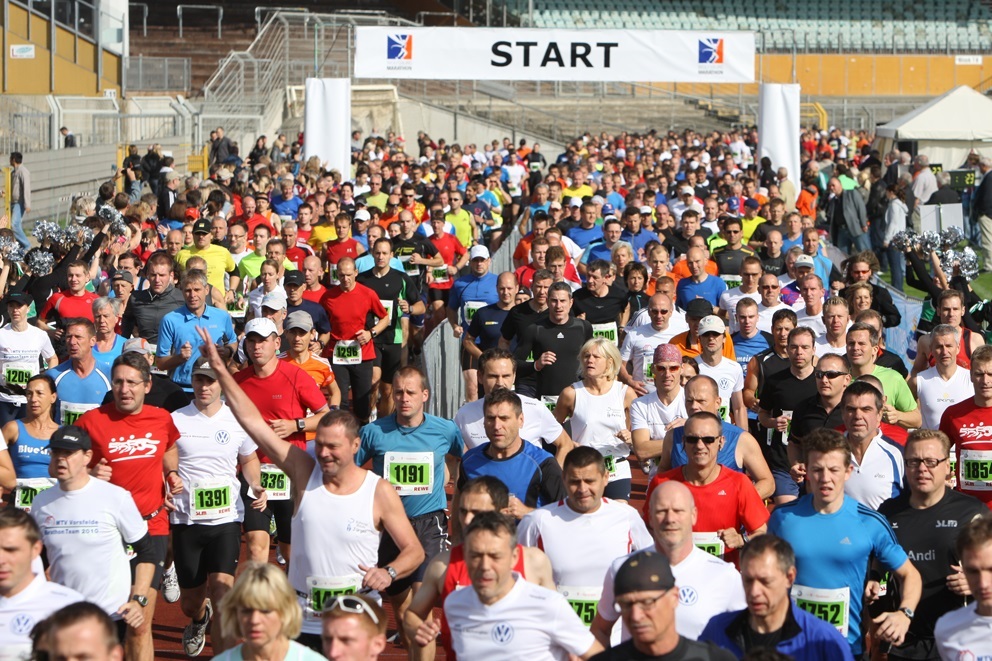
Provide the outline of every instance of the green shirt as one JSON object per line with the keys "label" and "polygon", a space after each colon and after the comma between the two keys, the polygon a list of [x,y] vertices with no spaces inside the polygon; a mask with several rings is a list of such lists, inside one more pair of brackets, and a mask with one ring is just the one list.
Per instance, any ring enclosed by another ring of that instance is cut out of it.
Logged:
{"label": "green shirt", "polygon": [[882,366],[876,365],[872,374],[881,381],[887,401],[901,412],[909,412],[917,409],[917,404],[904,378],[893,369]]}

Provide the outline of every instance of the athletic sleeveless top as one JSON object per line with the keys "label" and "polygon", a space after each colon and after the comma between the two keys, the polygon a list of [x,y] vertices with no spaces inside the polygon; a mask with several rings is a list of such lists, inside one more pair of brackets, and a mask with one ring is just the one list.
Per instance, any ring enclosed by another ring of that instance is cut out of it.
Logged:
{"label": "athletic sleeveless top", "polygon": [[[956,364],[970,371],[971,362],[970,358],[971,354],[971,348],[970,343],[972,331],[965,327],[960,328],[962,332],[959,342],[959,352],[956,360]],[[931,352],[929,359],[929,367],[935,366],[936,362],[935,358]]]}
{"label": "athletic sleeveless top", "polygon": [[25,426],[21,420],[16,420],[18,431],[18,436],[11,453],[11,458],[17,477],[21,479],[44,478],[50,477],[49,472],[50,454],[48,449],[49,439],[39,439],[29,434]]}
{"label": "athletic sleeveless top", "polygon": [[575,401],[571,418],[572,438],[577,445],[589,446],[598,450],[604,455],[611,455],[615,457],[627,457],[630,453],[630,447],[616,436],[617,432],[626,429],[626,418],[624,406],[627,386],[617,380],[605,395],[593,395],[581,381],[572,384],[575,391]]}
{"label": "athletic sleeveless top", "polygon": [[[449,564],[446,572],[439,603],[443,606],[444,602],[448,595],[461,588],[470,587],[471,583],[464,558],[464,546],[460,544],[451,548],[449,555]],[[446,658],[454,660],[456,658],[451,644],[450,631],[441,608],[441,643],[447,654]],[[518,559],[512,570],[525,579],[524,546],[517,544]]]}
{"label": "athletic sleeveless top", "polygon": [[[738,464],[736,457],[736,449],[740,436],[745,430],[724,421],[722,432],[725,440],[723,448],[719,451],[717,460],[719,464],[737,472],[744,473],[744,468]],[[671,457],[671,468],[676,468],[685,465],[688,461],[683,442],[684,426],[673,429],[673,437]]]}
{"label": "athletic sleeveless top", "polygon": [[[366,475],[363,483],[354,493],[346,495],[332,494],[323,486],[321,466],[315,465],[292,520],[293,543],[291,549],[289,579],[298,596],[304,615],[303,632],[320,635],[321,626],[320,616],[325,600],[337,594],[355,592],[360,589],[364,574],[358,565],[376,566],[381,535],[374,523],[374,496],[379,477],[370,471]],[[379,598],[375,592],[370,597]]]}

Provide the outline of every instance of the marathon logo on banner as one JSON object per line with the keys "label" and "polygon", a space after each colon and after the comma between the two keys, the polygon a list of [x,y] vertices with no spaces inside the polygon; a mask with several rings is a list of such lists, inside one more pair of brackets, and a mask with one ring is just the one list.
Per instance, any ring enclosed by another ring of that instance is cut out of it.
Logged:
{"label": "marathon logo on banner", "polygon": [[419,28],[374,27],[356,27],[355,75],[360,78],[392,78],[454,80],[607,81],[750,83],[755,81],[755,40],[752,32],[707,32],[642,30],[476,28],[445,27]]}

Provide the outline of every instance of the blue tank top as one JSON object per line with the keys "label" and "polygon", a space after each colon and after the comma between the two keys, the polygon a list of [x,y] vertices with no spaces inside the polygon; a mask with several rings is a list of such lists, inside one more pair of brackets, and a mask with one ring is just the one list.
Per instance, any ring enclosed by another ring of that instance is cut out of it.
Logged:
{"label": "blue tank top", "polygon": [[[723,422],[723,434],[725,442],[723,447],[718,454],[717,460],[719,464],[737,472],[743,473],[745,469],[737,463],[736,454],[737,443],[744,430],[727,422]],[[683,445],[684,426],[673,429],[673,440],[671,456],[671,468],[681,467],[687,463],[687,456]]]}
{"label": "blue tank top", "polygon": [[[736,333],[731,336],[737,361],[740,364],[746,379],[749,360],[760,353],[771,348],[773,344],[773,337],[768,333],[764,331],[759,331],[756,335],[750,338],[744,338],[740,332]],[[748,408],[748,416],[749,420],[757,420],[757,414]]]}
{"label": "blue tank top", "polygon": [[49,478],[49,471],[50,455],[48,448],[49,440],[36,438],[29,434],[25,426],[21,420],[16,420],[18,431],[18,437],[11,453],[12,462],[17,476],[24,479],[41,478]]}

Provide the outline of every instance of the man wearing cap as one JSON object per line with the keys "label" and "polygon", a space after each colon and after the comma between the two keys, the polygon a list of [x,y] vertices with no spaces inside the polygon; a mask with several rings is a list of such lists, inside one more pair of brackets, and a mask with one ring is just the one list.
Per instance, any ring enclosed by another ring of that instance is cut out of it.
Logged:
{"label": "man wearing cap", "polygon": [[[245,325],[244,352],[250,359],[248,366],[235,375],[235,380],[252,399],[263,418],[278,436],[301,448],[306,448],[306,431],[315,431],[319,420],[328,409],[327,399],[307,372],[295,365],[277,358],[280,339],[275,323],[269,318],[255,318]],[[285,488],[273,489],[272,485],[284,480],[286,476],[266,465],[272,463],[266,455],[260,455],[269,491],[268,509],[262,512],[246,511],[243,523],[249,560],[268,561],[270,518],[275,517],[281,551],[285,558],[290,555],[292,506],[286,484],[280,484]],[[247,501],[249,484],[242,474],[241,485],[241,498]]]}
{"label": "man wearing cap", "polygon": [[306,286],[306,276],[303,270],[287,271],[283,280],[283,287],[286,293],[286,315],[299,311],[311,317],[311,326],[317,330],[316,340],[321,345],[314,349],[319,352],[323,350],[330,337],[330,323],[326,313],[319,303],[305,298]]}
{"label": "man wearing cap", "polygon": [[724,355],[724,349],[727,338],[726,327],[721,319],[713,314],[700,320],[696,331],[700,341],[700,353],[696,358],[699,374],[711,377],[718,384],[720,401],[718,416],[726,422],[732,422],[742,428],[747,428],[747,411],[743,401],[743,370],[734,358],[729,358]]}
{"label": "man wearing cap", "polygon": [[[265,510],[267,493],[262,486],[256,446],[238,423],[225,403],[220,399],[221,389],[214,372],[206,359],[201,358],[193,370],[194,401],[171,415],[180,436],[176,443],[178,450],[178,476],[187,488],[173,498],[175,507],[170,516],[178,584],[182,590],[180,605],[184,614],[192,620],[183,633],[184,650],[188,656],[198,656],[205,645],[207,628],[210,627],[214,653],[220,653],[227,645],[221,633],[220,617],[212,620],[213,611],[233,585],[241,544],[241,525],[246,504],[258,511]],[[251,488],[256,500],[246,503],[240,496],[238,474],[239,468]]]}
{"label": "man wearing cap", "polygon": [[[146,612],[155,568],[156,552],[146,524],[129,493],[122,488],[90,476],[88,469],[92,456],[92,442],[86,431],[74,426],[57,429],[48,443],[52,458],[52,475],[58,480],[56,485],[38,494],[33,501],[31,515],[38,524],[49,561],[52,581],[77,591],[128,629],[128,643],[133,639],[135,629],[147,625],[150,629],[152,614]],[[136,556],[133,576],[124,543],[132,547]],[[148,647],[143,653],[125,657],[150,661],[154,652]]]}
{"label": "man wearing cap", "polygon": [[[614,604],[618,598],[615,583],[624,564],[640,558],[647,553],[657,554],[667,559],[670,569],[663,585],[678,586],[671,598],[678,603],[679,613],[674,626],[679,635],[695,641],[710,619],[716,614],[745,607],[746,602],[739,574],[733,565],[714,556],[695,545],[692,530],[698,515],[692,492],[683,482],[669,481],[660,483],[651,495],[648,527],[654,538],[654,549],[635,552],[615,560],[604,575],[602,592],[591,631],[601,643],[608,644],[616,621],[630,609],[617,610]],[[622,639],[629,640],[632,635],[639,638],[651,625],[624,617]],[[662,576],[656,573],[658,565],[651,564],[647,574]],[[620,593],[629,594],[630,586],[624,587],[621,583]],[[643,611],[651,610],[646,604],[640,603]],[[637,656],[619,656],[621,660]]]}
{"label": "man wearing cap", "polygon": [[[470,260],[470,273],[456,280],[450,292],[446,312],[448,321],[456,338],[460,338],[468,328],[476,312],[480,309],[499,300],[497,289],[497,275],[489,272],[490,252],[484,245],[474,245],[469,252]],[[474,398],[477,388],[477,361],[463,350],[461,361],[467,396]]]}
{"label": "man wearing cap", "polygon": [[29,379],[38,374],[42,364],[47,370],[59,363],[48,333],[27,323],[32,297],[24,292],[12,292],[6,298],[6,309],[10,322],[0,329],[0,378],[2,382],[0,389],[0,427],[25,415],[25,387]]}
{"label": "man wearing cap", "polygon": [[374,292],[387,313],[388,322],[385,328],[373,341],[376,349],[376,363],[373,368],[373,389],[378,393],[377,408],[379,417],[392,413],[392,388],[393,376],[405,361],[403,353],[408,341],[404,334],[401,319],[424,314],[426,308],[416,282],[404,272],[390,267],[393,252],[392,243],[389,239],[381,238],[375,241],[372,248],[372,256],[375,261],[373,268],[358,275],[357,281]]}
{"label": "man wearing cap", "polygon": [[145,607],[146,624],[134,632],[134,643],[127,642],[128,649],[132,654],[152,653],[151,621],[154,614],[156,598],[165,571],[170,528],[165,494],[176,495],[185,488],[177,472],[179,454],[175,444],[180,436],[168,412],[145,404],[144,397],[150,387],[151,378],[147,360],[139,354],[128,352],[114,361],[112,375],[112,390],[114,402],[89,411],[78,419],[76,424],[91,438],[92,448],[90,466],[93,476],[128,490],[148,528],[155,554],[155,569]]}
{"label": "man wearing cap", "polygon": [[740,556],[741,573],[747,600],[747,609],[715,615],[698,640],[716,644],[738,656],[742,656],[752,650],[771,648],[798,661],[853,661],[850,648],[836,628],[793,603],[790,594],[797,573],[794,551],[788,542],[774,535],[762,535],[745,546]]}
{"label": "man wearing cap", "polygon": [[210,285],[220,291],[225,291],[224,273],[230,274],[230,287],[226,291],[226,301],[230,304],[234,299],[234,293],[237,289],[241,279],[238,273],[238,267],[229,251],[224,247],[211,243],[211,230],[210,221],[202,219],[195,222],[193,226],[193,236],[194,244],[192,248],[185,248],[178,253],[177,262],[181,268],[185,268],[187,260],[194,255],[202,257],[207,263],[207,278]]}
{"label": "man wearing cap", "polygon": [[[694,358],[700,355],[702,349],[700,339],[697,332],[700,320],[705,317],[713,315],[713,306],[705,299],[691,299],[685,309],[685,318],[689,329],[672,338],[670,343],[678,347],[684,356]],[[737,360],[732,341],[724,341],[723,356]],[[729,340],[729,332],[727,336]]]}
{"label": "man wearing cap", "polygon": [[797,247],[793,247],[785,254],[785,273],[777,274],[781,287],[779,294],[780,301],[798,311],[804,305],[800,291],[800,283],[806,275],[813,273],[815,269],[814,260],[806,255]]}
{"label": "man wearing cap", "polygon": [[131,295],[135,288],[135,275],[129,270],[117,270],[111,278],[110,291],[109,295],[121,301],[121,311],[125,310]]}
{"label": "man wearing cap", "polygon": [[[301,309],[287,315],[284,325],[283,344],[286,350],[279,355],[279,359],[293,364],[307,372],[314,380],[321,392],[326,396],[328,405],[333,409],[340,407],[341,395],[329,362],[312,349],[318,342],[312,317]],[[314,433],[307,433],[307,440],[313,439]]]}

